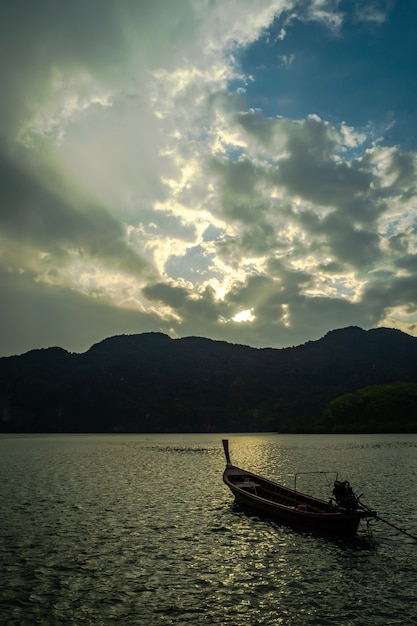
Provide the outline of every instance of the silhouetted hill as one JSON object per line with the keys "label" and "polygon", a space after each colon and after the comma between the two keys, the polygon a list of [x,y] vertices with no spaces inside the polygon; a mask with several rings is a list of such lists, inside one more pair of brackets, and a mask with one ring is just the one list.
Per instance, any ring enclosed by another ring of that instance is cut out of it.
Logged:
{"label": "silhouetted hill", "polygon": [[367,386],[399,382],[417,382],[417,339],[393,329],[377,329],[365,331],[355,326],[327,333],[322,339],[287,349],[256,348],[196,337],[173,339],[159,332],[109,338],[94,345],[84,354],[71,354],[59,348],[30,351],[22,356],[0,358],[0,429],[4,432],[147,432],[263,431],[308,430],[331,400]]}

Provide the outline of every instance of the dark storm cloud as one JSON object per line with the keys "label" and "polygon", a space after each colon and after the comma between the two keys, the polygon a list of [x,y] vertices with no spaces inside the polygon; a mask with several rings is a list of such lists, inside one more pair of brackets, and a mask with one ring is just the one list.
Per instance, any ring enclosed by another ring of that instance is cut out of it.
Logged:
{"label": "dark storm cloud", "polygon": [[386,174],[394,178],[389,186],[389,193],[397,192],[403,199],[407,197],[414,196],[417,192],[416,167],[416,163],[415,154],[408,152],[393,151],[391,154],[391,161]]}
{"label": "dark storm cloud", "polygon": [[171,286],[165,283],[157,283],[146,286],[141,290],[149,300],[156,301],[160,301],[169,306],[175,309],[179,309],[182,308],[189,297],[189,292],[186,288]]}
{"label": "dark storm cloud", "polygon": [[249,134],[257,138],[260,143],[266,147],[270,147],[273,145],[274,133],[276,126],[275,120],[269,119],[262,116],[259,111],[249,110],[251,111],[240,111],[234,115],[235,121]]}
{"label": "dark storm cloud", "polygon": [[185,288],[173,286],[164,283],[148,284],[141,292],[151,301],[159,302],[172,308],[178,314],[179,314],[185,323],[192,322],[193,318],[204,319],[210,322],[217,322],[222,306],[221,304],[215,302],[214,295],[211,289],[207,288],[197,297],[193,296],[193,291]]}
{"label": "dark storm cloud", "polygon": [[[271,185],[286,189],[289,194],[298,196],[319,206],[333,207],[350,214],[360,221],[371,221],[376,219],[379,213],[375,206],[380,196],[371,187],[377,181],[369,162],[356,159],[349,162],[341,158],[345,149],[341,143],[341,138],[334,127],[313,115],[305,120],[264,119],[258,112],[237,115],[235,119],[249,134],[262,144],[271,144],[271,156],[276,159],[274,166],[260,170],[265,180]],[[404,157],[391,166],[409,175],[412,171],[412,161]],[[251,188],[255,190],[255,183],[250,181],[256,175],[248,176],[249,167],[246,163],[242,178],[247,177],[246,184],[251,184]],[[274,154],[274,145],[278,146]]]}
{"label": "dark storm cloud", "polygon": [[[407,270],[411,274],[415,276],[417,282],[417,254],[416,253],[412,254],[407,254],[397,259],[395,263],[395,267]],[[400,247],[401,251],[405,251],[405,247],[404,244]]]}
{"label": "dark storm cloud", "polygon": [[364,291],[362,301],[367,310],[376,318],[381,317],[393,307],[400,307],[409,312],[414,313],[417,306],[417,272],[412,275],[406,276],[395,276],[393,274],[385,276],[383,280],[376,280],[368,284]]}
{"label": "dark storm cloud", "polygon": [[244,159],[235,161],[228,159],[221,160],[217,159],[211,159],[209,166],[209,171],[216,177],[219,187],[222,214],[226,217],[249,223],[257,222],[268,205],[264,205],[259,193],[258,187],[262,182],[264,173],[262,168],[256,166],[253,162],[248,159]]}
{"label": "dark storm cloud", "polygon": [[286,147],[289,155],[280,159],[278,167],[271,177],[275,184],[284,186],[288,191],[316,204],[324,206],[349,207],[349,202],[359,194],[367,193],[374,178],[369,171],[362,170],[344,161],[334,159],[339,147],[329,131],[329,125],[314,118],[310,118],[302,122],[288,122],[286,132],[287,136]]}
{"label": "dark storm cloud", "polygon": [[58,287],[35,281],[35,276],[29,272],[18,274],[8,272],[0,267],[0,290],[2,301],[0,308],[0,328],[5,329],[17,329],[18,332],[0,332],[0,352],[1,356],[23,353],[31,349],[53,346],[59,346],[70,351],[82,352],[88,349],[92,344],[115,334],[134,334],[140,326],[148,331],[168,330],[163,321],[155,314],[115,307],[113,302],[104,297],[91,297],[78,293],[72,288]]}
{"label": "dark storm cloud", "polygon": [[274,226],[265,221],[258,224],[255,224],[246,229],[238,243],[239,249],[250,254],[262,255],[267,254],[272,250],[278,250],[285,247],[285,243],[280,243],[279,238],[279,234]]}
{"label": "dark storm cloud", "polygon": [[333,212],[326,216],[321,218],[311,211],[306,211],[301,213],[292,214],[293,219],[302,225],[308,233],[316,237],[325,237],[325,241],[321,245],[322,249],[328,249],[334,256],[334,262],[347,263],[353,267],[359,268],[370,265],[380,259],[382,255],[379,245],[380,241],[379,235],[373,231],[356,227],[350,215]]}

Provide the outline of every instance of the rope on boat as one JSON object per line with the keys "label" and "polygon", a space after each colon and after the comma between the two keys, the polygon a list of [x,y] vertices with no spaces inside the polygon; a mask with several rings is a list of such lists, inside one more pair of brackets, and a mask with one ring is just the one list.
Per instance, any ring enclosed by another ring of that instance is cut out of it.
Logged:
{"label": "rope on boat", "polygon": [[363,509],[374,514],[374,518],[390,526],[400,532],[406,535],[416,541],[417,541],[417,536],[396,525],[389,521],[381,517],[361,502],[359,502],[359,506]]}

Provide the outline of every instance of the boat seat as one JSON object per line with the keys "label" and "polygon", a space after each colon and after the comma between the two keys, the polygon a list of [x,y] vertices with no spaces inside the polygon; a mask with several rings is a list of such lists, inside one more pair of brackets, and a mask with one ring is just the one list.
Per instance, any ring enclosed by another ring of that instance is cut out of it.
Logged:
{"label": "boat seat", "polygon": [[260,483],[250,480],[245,480],[238,484],[239,487],[244,488],[251,488],[256,489],[256,488],[261,486]]}

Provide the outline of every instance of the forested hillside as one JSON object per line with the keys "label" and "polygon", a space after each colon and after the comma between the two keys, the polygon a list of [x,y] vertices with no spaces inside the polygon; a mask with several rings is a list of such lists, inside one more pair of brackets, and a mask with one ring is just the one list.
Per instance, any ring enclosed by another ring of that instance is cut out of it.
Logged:
{"label": "forested hillside", "polygon": [[[176,339],[157,333],[113,337],[96,344],[83,354],[72,354],[58,348],[31,351],[23,355],[0,359],[0,427],[3,432],[147,432],[308,431],[321,418],[328,403],[342,395],[370,386],[400,382],[417,383],[417,339],[393,329],[360,330],[357,326],[327,333],[322,339],[296,347],[283,349],[258,349],[195,337]],[[396,430],[403,430],[400,421]]]}

